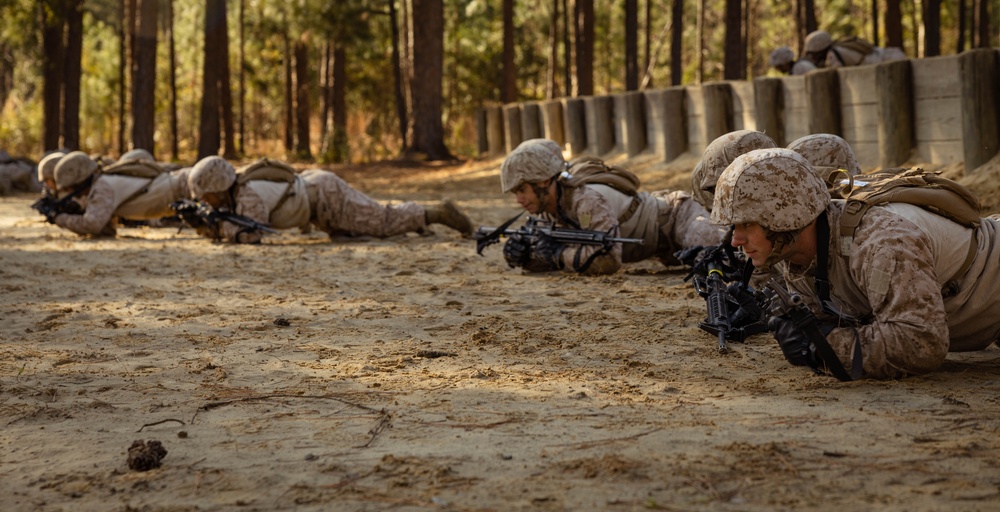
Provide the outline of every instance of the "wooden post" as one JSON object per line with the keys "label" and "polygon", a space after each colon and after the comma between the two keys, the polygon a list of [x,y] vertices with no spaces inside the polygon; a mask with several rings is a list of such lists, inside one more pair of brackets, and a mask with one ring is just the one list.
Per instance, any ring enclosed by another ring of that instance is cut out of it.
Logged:
{"label": "wooden post", "polygon": [[771,138],[778,147],[785,147],[790,141],[785,140],[784,120],[784,95],[782,89],[782,78],[759,77],[754,79],[755,102],[757,130],[762,132]]}
{"label": "wooden post", "polygon": [[538,102],[529,102],[521,104],[521,131],[523,140],[542,138],[541,117],[540,108]]}
{"label": "wooden post", "polygon": [[595,156],[601,156],[615,148],[613,117],[613,99],[609,96],[591,96],[583,98],[586,124],[587,152]]}
{"label": "wooden post", "polygon": [[988,161],[997,153],[1000,145],[1000,93],[997,86],[1000,81],[1000,64],[998,64],[998,52],[994,49],[974,49],[963,53],[960,58],[960,64],[962,79],[962,104],[965,171],[970,173]]}
{"label": "wooden post", "polygon": [[876,84],[878,103],[878,119],[879,165],[883,168],[898,167],[910,159],[914,143],[914,115],[912,74],[910,60],[897,60],[876,65]]}
{"label": "wooden post", "polygon": [[705,140],[708,145],[717,138],[733,130],[733,115],[732,94],[730,86],[727,82],[713,82],[702,85],[704,109]]}
{"label": "wooden post", "polygon": [[502,108],[498,106],[486,107],[488,147],[488,151],[491,156],[498,156],[504,154],[505,150],[504,124]]}
{"label": "wooden post", "polygon": [[563,112],[563,128],[571,158],[585,152],[587,146],[586,118],[583,99],[579,98],[567,98],[562,100]]}
{"label": "wooden post", "polygon": [[489,151],[487,110],[484,108],[480,108],[476,110],[477,131],[478,153],[480,157],[488,156]]}
{"label": "wooden post", "polygon": [[664,162],[672,161],[687,151],[688,143],[685,107],[685,90],[683,86],[677,86],[666,89],[650,90],[644,92],[646,100],[647,138],[647,144],[653,147],[656,154],[662,156]]}
{"label": "wooden post", "polygon": [[814,133],[827,133],[842,136],[841,124],[839,80],[836,68],[832,69],[821,69],[805,74],[806,91],[809,104],[809,132]]}
{"label": "wooden post", "polygon": [[521,121],[521,110],[519,104],[508,104],[503,107],[504,117],[506,152],[510,154],[523,140]]}
{"label": "wooden post", "polygon": [[563,112],[562,103],[558,100],[552,100],[550,101],[542,102],[540,106],[543,131],[543,136],[548,139],[556,142],[562,147],[566,141],[563,122]]}
{"label": "wooden post", "polygon": [[614,114],[617,134],[623,150],[631,157],[636,155],[643,151],[647,145],[643,94],[637,91],[614,95]]}

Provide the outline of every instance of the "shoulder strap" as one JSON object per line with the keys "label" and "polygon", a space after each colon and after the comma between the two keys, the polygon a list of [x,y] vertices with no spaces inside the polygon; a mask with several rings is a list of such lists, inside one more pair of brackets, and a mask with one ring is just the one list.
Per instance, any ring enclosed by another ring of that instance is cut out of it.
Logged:
{"label": "shoulder strap", "polygon": [[240,169],[237,173],[237,178],[236,185],[241,186],[251,181],[260,180],[282,183],[286,183],[286,187],[281,197],[273,208],[275,210],[279,209],[293,192],[294,183],[298,176],[294,168],[283,162],[266,158],[261,159]]}

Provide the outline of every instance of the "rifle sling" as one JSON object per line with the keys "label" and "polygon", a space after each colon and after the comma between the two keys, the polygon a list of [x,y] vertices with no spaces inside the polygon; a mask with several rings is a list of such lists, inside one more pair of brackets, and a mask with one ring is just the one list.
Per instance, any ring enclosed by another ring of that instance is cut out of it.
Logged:
{"label": "rifle sling", "polygon": [[[802,327],[815,346],[818,353],[830,372],[841,381],[848,381],[860,378],[862,371],[862,357],[860,344],[855,325],[850,326],[855,331],[855,341],[852,351],[852,361],[850,373],[845,369],[840,359],[829,344],[824,334],[820,331],[814,317],[813,321]],[[824,311],[835,315],[839,318],[844,318],[830,306],[830,283],[828,278],[829,244],[830,229],[825,209],[816,220],[817,232],[817,263],[814,278],[815,287],[822,307]]]}

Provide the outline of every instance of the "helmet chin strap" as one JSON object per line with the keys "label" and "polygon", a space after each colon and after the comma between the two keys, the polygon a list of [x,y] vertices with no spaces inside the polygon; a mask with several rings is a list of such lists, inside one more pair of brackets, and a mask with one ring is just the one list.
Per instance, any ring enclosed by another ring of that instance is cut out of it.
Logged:
{"label": "helmet chin strap", "polygon": [[766,237],[772,244],[772,250],[763,264],[760,268],[765,271],[770,271],[771,268],[782,259],[781,255],[785,247],[793,243],[796,237],[802,230],[798,230],[783,232],[774,232],[766,229]]}

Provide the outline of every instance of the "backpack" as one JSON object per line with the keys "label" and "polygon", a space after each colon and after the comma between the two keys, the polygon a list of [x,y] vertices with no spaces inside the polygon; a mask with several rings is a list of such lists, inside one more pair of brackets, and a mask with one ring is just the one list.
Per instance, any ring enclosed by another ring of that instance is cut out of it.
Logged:
{"label": "backpack", "polygon": [[[871,174],[851,177],[846,188],[842,188],[842,195],[846,202],[840,224],[841,253],[846,257],[855,233],[864,214],[873,206],[889,203],[903,203],[917,206],[974,230],[978,227],[981,219],[981,205],[979,199],[969,190],[957,182],[941,177],[939,172],[932,172],[917,168],[895,168]],[[957,293],[957,279],[963,276],[970,267],[978,250],[976,239],[978,231],[974,231],[974,238],[967,255],[954,280],[945,285],[945,292]]]}
{"label": "backpack", "polygon": [[269,222],[274,228],[283,229],[291,227],[298,227],[308,222],[311,214],[309,197],[305,182],[300,179],[298,173],[290,166],[284,162],[263,158],[237,170],[237,187],[248,186],[260,193],[273,188],[262,184],[258,185],[251,185],[252,182],[259,182],[263,181],[284,186],[283,190],[274,195],[269,193],[271,200],[265,200],[269,205],[271,216]]}
{"label": "backpack", "polygon": [[561,183],[569,187],[577,187],[589,184],[599,184],[611,187],[629,196],[637,196],[640,180],[635,174],[623,168],[615,166],[609,166],[599,159],[592,157],[581,157],[570,162],[571,173],[563,173],[560,178]]}
{"label": "backpack", "polygon": [[[875,46],[869,42],[856,36],[850,36],[839,39],[832,44],[831,50],[843,64],[848,66],[861,64],[867,56],[875,51]],[[856,54],[857,58],[856,62],[850,62],[838,52],[838,48],[846,50]]]}
{"label": "backpack", "polygon": [[117,162],[101,169],[100,173],[103,175],[109,175],[126,176],[149,179],[154,179],[165,172],[162,167],[155,163],[143,160],[124,160],[126,161]]}

